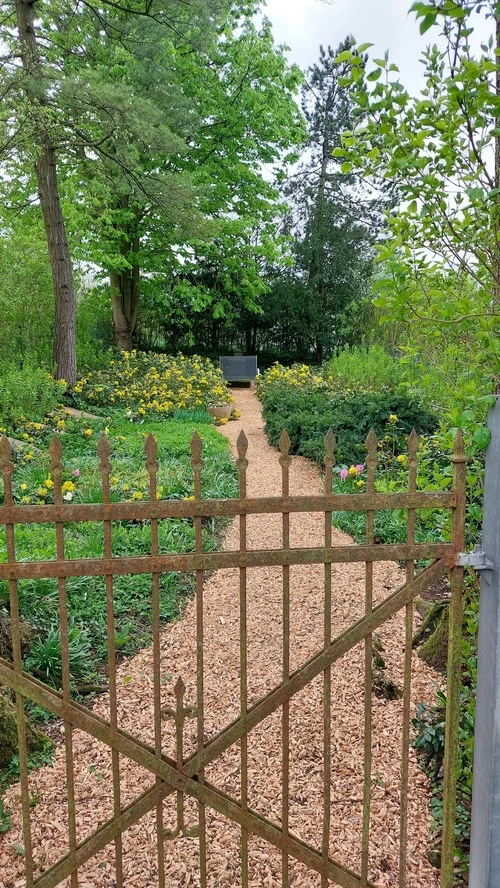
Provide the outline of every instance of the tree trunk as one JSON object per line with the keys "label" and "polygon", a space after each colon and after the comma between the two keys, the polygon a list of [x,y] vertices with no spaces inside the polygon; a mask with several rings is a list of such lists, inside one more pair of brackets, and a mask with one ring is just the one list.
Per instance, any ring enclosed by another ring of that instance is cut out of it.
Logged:
{"label": "tree trunk", "polygon": [[124,234],[124,239],[121,249],[121,254],[130,265],[119,272],[111,271],[110,278],[113,322],[116,346],[123,350],[128,351],[133,349],[134,336],[137,326],[140,296],[140,271],[138,263],[138,255],[140,247],[140,239],[137,234],[131,235]]}
{"label": "tree trunk", "polygon": [[35,169],[53,279],[55,310],[54,333],[54,348],[53,352],[56,378],[65,380],[71,385],[75,383],[77,375],[75,325],[76,309],[73,273],[60,201],[57,178],[55,149],[49,132],[44,122],[44,97],[35,94],[30,81],[40,81],[42,74],[36,39],[33,10],[34,0],[16,0],[17,23],[23,68],[27,76],[25,90],[28,101],[34,116],[37,145],[37,155]]}

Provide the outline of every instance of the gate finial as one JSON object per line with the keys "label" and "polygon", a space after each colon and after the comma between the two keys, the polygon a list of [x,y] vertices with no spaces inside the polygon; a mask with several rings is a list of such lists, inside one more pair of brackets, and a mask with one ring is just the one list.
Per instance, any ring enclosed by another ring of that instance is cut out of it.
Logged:
{"label": "gate finial", "polygon": [[110,461],[111,448],[107,436],[103,433],[100,438],[98,444],[98,451],[100,459],[99,468],[102,474],[110,474],[112,469]]}
{"label": "gate finial", "polygon": [[288,457],[291,446],[291,441],[287,430],[283,429],[279,439],[279,448],[281,453],[283,457]]}
{"label": "gate finial", "polygon": [[61,441],[58,435],[54,433],[49,446],[49,452],[51,459],[51,469],[53,472],[62,471],[62,456],[63,450]]}
{"label": "gate finial", "polygon": [[145,454],[147,458],[146,461],[146,469],[150,477],[158,472],[159,466],[157,459],[158,447],[155,437],[150,432],[145,439],[144,448]]}
{"label": "gate finial", "polygon": [[456,463],[463,462],[467,462],[467,458],[465,454],[465,450],[463,433],[461,429],[457,429],[455,437],[454,446],[454,454],[450,461]]}
{"label": "gate finial", "polygon": [[201,459],[203,446],[202,441],[197,431],[195,431],[191,439],[190,446],[191,451],[192,455],[192,464],[198,463]]}
{"label": "gate finial", "polygon": [[368,460],[372,460],[377,461],[377,455],[378,439],[376,434],[373,428],[369,430],[365,443],[365,447],[367,452]]}
{"label": "gate finial", "polygon": [[241,430],[238,436],[236,444],[237,453],[240,461],[246,459],[246,457],[248,446],[248,440],[243,430]]}
{"label": "gate finial", "polygon": [[329,428],[325,436],[324,441],[325,455],[324,462],[325,466],[333,466],[335,462],[335,457],[336,439],[332,429],[333,428]]}
{"label": "gate finial", "polygon": [[12,446],[7,436],[3,435],[0,440],[0,468],[3,473],[10,473],[13,471],[14,467],[12,463]]}

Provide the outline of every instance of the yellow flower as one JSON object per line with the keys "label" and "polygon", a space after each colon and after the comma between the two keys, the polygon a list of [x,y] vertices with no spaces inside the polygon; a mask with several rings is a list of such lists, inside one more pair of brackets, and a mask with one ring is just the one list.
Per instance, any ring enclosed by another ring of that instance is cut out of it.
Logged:
{"label": "yellow flower", "polygon": [[356,482],[356,486],[361,487],[359,488],[363,487],[365,482],[363,480],[359,480]]}
{"label": "yellow flower", "polygon": [[132,499],[135,500],[142,500],[143,498],[143,493],[139,491],[135,491],[132,496]]}
{"label": "yellow flower", "polygon": [[27,489],[27,485],[26,483],[22,483],[20,486],[20,490],[23,491],[25,491]]}
{"label": "yellow flower", "polygon": [[406,455],[402,454],[401,454],[397,456],[397,461],[402,465],[406,465],[407,461],[407,459]]}
{"label": "yellow flower", "polygon": [[21,502],[26,503],[24,504],[29,504],[30,502],[30,497],[28,496],[23,496],[21,500]]}
{"label": "yellow flower", "polygon": [[49,478],[45,480],[45,488],[46,486],[49,490],[50,489],[54,486],[54,482]]}
{"label": "yellow flower", "polygon": [[111,484],[115,486],[119,483],[119,479],[117,476],[113,476],[111,479]]}
{"label": "yellow flower", "polygon": [[62,486],[62,491],[65,492],[71,492],[75,490],[75,484],[71,481],[65,481]]}
{"label": "yellow flower", "polygon": [[348,474],[352,476],[353,476],[357,475],[357,471],[355,466],[351,466],[348,471]]}
{"label": "yellow flower", "polygon": [[84,430],[84,434],[85,436],[90,438],[93,434],[93,429],[89,428],[88,428]]}
{"label": "yellow flower", "polygon": [[195,496],[194,495],[190,495],[192,496],[184,497],[185,502],[186,501],[191,501],[195,500]]}
{"label": "yellow flower", "polygon": [[396,423],[398,420],[398,418],[396,414],[390,414],[389,418],[389,422],[392,424]]}
{"label": "yellow flower", "polygon": [[39,487],[37,491],[38,496],[43,497],[44,497],[47,495],[48,491],[46,487]]}
{"label": "yellow flower", "polygon": [[125,492],[129,491],[130,488],[128,484],[123,484],[122,490],[123,489],[124,493]]}

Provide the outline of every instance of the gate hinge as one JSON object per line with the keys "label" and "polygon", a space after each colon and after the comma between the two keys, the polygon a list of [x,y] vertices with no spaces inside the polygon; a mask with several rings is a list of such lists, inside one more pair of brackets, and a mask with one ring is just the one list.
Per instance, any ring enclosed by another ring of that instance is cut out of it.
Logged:
{"label": "gate hinge", "polygon": [[488,559],[481,545],[476,545],[471,553],[467,553],[463,552],[458,554],[456,560],[456,565],[463,567],[470,567],[477,571],[493,571],[495,564]]}

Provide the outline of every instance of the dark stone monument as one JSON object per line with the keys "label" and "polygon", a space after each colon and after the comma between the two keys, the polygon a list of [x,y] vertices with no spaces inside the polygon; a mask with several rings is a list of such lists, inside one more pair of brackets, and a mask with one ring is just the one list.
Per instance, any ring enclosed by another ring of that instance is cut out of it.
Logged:
{"label": "dark stone monument", "polygon": [[257,356],[224,356],[220,357],[219,362],[224,378],[228,382],[250,382],[255,379],[258,373],[257,362]]}

